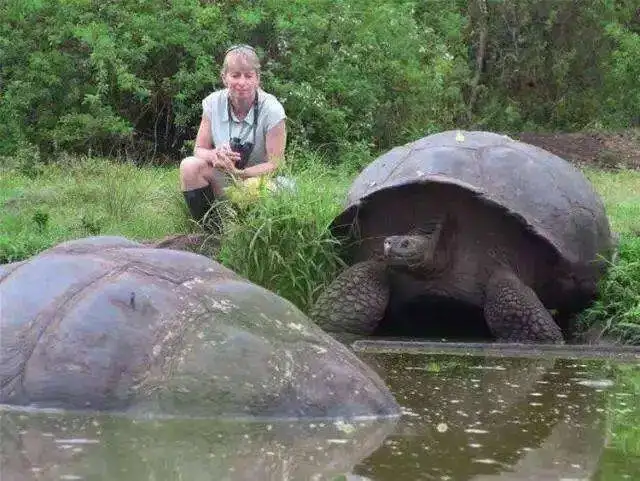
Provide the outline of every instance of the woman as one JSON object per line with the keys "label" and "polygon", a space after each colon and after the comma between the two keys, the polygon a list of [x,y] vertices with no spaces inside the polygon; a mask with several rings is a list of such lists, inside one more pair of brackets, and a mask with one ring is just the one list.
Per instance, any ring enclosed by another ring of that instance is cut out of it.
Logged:
{"label": "woman", "polygon": [[283,160],[286,142],[285,111],[279,101],[272,95],[260,89],[260,62],[254,49],[247,45],[236,45],[226,51],[221,73],[221,77],[225,88],[212,93],[202,101],[203,112],[195,144],[194,155],[182,160],[180,167],[180,181],[185,200],[194,219],[200,222],[211,207],[214,199],[224,197],[224,187],[228,185],[231,176],[242,179],[261,176],[273,172]]}

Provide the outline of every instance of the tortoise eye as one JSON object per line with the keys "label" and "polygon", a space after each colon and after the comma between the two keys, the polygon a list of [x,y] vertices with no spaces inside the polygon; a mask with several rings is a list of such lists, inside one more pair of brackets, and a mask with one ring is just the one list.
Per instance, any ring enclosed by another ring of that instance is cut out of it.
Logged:
{"label": "tortoise eye", "polygon": [[403,248],[407,248],[409,245],[409,241],[410,240],[406,239],[401,242],[401,247]]}

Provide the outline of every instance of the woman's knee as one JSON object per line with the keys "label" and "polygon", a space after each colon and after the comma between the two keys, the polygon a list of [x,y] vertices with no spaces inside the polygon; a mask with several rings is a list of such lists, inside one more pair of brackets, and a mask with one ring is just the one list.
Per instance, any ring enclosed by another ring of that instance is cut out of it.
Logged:
{"label": "woman's knee", "polygon": [[200,158],[194,156],[190,156],[183,159],[180,164],[180,176],[181,186],[183,190],[188,190],[200,188],[205,186],[209,183],[207,179],[206,171],[210,168],[206,161]]}

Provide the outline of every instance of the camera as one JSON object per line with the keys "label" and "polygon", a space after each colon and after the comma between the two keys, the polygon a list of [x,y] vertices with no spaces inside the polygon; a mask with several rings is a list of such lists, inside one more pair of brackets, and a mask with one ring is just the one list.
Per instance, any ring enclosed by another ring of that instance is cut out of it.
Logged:
{"label": "camera", "polygon": [[241,159],[235,163],[238,169],[244,169],[248,161],[254,145],[252,142],[242,142],[240,138],[234,137],[230,139],[229,145],[232,151],[241,154]]}

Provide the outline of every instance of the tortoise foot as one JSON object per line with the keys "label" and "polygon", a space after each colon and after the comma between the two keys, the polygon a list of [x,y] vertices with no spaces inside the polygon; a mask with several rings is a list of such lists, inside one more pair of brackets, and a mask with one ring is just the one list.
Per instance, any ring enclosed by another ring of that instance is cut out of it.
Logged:
{"label": "tortoise foot", "polygon": [[383,318],[389,299],[390,288],[383,263],[374,261],[367,261],[353,265],[341,273],[320,295],[308,315],[319,327],[328,332],[348,333],[362,335],[370,335],[375,329]]}
{"label": "tortoise foot", "polygon": [[487,285],[484,311],[485,319],[494,336],[500,341],[511,342],[534,342],[563,344],[564,340],[561,330],[533,290],[512,273],[504,272],[498,272],[492,276]]}

